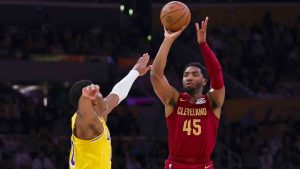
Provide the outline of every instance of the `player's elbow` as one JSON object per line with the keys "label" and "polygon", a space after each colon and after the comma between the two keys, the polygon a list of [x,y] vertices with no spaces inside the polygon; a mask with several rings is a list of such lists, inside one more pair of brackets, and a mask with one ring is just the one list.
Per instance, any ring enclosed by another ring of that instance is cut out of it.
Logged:
{"label": "player's elbow", "polygon": [[151,79],[155,80],[153,79],[159,79],[163,77],[163,75],[164,77],[163,72],[158,71],[154,69],[151,69],[150,74],[150,79],[153,80]]}
{"label": "player's elbow", "polygon": [[156,84],[159,80],[160,81],[163,76],[155,72],[150,72],[150,80],[152,84]]}

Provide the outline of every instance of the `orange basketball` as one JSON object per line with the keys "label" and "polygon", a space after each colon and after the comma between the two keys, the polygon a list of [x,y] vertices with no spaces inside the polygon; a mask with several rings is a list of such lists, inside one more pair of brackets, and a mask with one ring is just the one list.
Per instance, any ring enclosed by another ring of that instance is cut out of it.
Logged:
{"label": "orange basketball", "polygon": [[173,1],[168,3],[162,8],[160,15],[160,19],[163,26],[167,29],[173,31],[177,31],[183,27],[184,26],[188,26],[189,22],[190,24],[191,14],[189,9],[184,3],[177,1]]}

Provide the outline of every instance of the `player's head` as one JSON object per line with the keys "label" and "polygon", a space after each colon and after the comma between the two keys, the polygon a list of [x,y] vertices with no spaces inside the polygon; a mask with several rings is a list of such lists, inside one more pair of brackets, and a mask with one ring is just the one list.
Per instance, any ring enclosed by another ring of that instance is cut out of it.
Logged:
{"label": "player's head", "polygon": [[92,84],[93,83],[89,80],[82,80],[75,82],[72,86],[69,92],[69,97],[71,105],[75,107],[73,108],[78,108],[78,102],[82,94],[82,89],[87,86]]}
{"label": "player's head", "polygon": [[190,94],[194,94],[204,87],[208,80],[208,76],[206,68],[201,65],[202,64],[196,63],[189,63],[184,69],[182,83],[183,81],[183,86],[186,92]]}

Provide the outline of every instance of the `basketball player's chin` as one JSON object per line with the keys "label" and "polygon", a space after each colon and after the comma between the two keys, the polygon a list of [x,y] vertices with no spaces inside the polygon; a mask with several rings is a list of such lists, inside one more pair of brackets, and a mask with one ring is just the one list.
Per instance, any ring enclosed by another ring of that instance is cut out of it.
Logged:
{"label": "basketball player's chin", "polygon": [[184,87],[185,92],[191,95],[195,92],[195,88],[189,87]]}

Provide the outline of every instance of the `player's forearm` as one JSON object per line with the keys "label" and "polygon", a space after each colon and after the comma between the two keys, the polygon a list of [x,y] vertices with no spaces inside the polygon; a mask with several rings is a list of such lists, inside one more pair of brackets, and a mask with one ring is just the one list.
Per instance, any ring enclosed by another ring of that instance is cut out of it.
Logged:
{"label": "player's forearm", "polygon": [[132,86],[132,85],[139,75],[139,72],[135,70],[131,70],[125,77],[114,86],[111,92],[112,93],[118,95],[119,99],[118,104],[127,97],[128,94]]}
{"label": "player's forearm", "polygon": [[81,116],[82,114],[82,117],[88,118],[94,115],[91,113],[95,113],[92,110],[92,100],[89,98],[82,96],[81,96],[79,100],[78,107],[78,112]]}
{"label": "player's forearm", "polygon": [[164,73],[164,70],[166,66],[167,61],[167,57],[169,53],[171,47],[173,43],[173,41],[168,39],[164,39],[163,43],[162,43],[156,56],[152,64],[152,68],[150,73],[152,77],[153,76],[156,76],[163,77]]}
{"label": "player's forearm", "polygon": [[199,47],[204,59],[205,64],[210,78],[211,83],[211,87],[215,89],[219,89],[223,87],[224,85],[223,79],[222,70],[221,66],[217,58],[206,42],[202,42],[204,43],[199,44]]}

